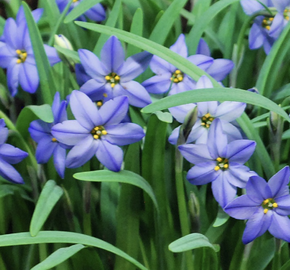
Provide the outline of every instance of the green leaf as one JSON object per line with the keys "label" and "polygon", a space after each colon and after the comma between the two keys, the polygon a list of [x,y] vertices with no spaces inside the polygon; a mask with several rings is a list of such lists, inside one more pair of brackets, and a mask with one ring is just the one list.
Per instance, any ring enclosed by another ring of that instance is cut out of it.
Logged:
{"label": "green leaf", "polygon": [[173,122],[173,118],[171,114],[168,112],[156,111],[158,112],[155,112],[156,115],[159,120],[166,123],[171,123]]}
{"label": "green leaf", "polygon": [[198,102],[209,101],[234,101],[243,102],[263,107],[280,115],[287,121],[290,122],[289,116],[287,114],[282,108],[275,103],[269,99],[255,93],[235,88],[210,88],[206,89],[197,89],[176,94],[176,95],[169,96],[147,106],[140,111],[144,113],[149,113],[161,110],[180,105],[185,104]]}
{"label": "green leaf", "polygon": [[[116,24],[118,19],[121,7],[122,0],[116,0],[108,18],[106,22],[106,26],[115,27]],[[96,45],[93,51],[96,55],[99,55],[103,46],[110,35],[109,33],[109,36],[105,33],[100,36]],[[74,23],[78,24],[77,22]]]}
{"label": "green leaf", "polygon": [[197,233],[193,233],[188,235],[187,235],[176,240],[169,245],[169,249],[173,252],[182,252],[190,250],[204,247],[208,247],[212,249],[216,252],[220,251],[219,250],[219,246],[217,245],[212,245],[209,241],[207,237],[201,234]]}
{"label": "green leaf", "polygon": [[202,75],[208,76],[216,87],[220,87],[220,85],[204,71],[193,64],[190,61],[176,53],[165,47],[147,39],[122,30],[111,27],[89,23],[82,22],[76,21],[75,23],[80,26],[97,32],[103,33],[107,35],[114,35],[118,38],[126,42],[160,57],[166,61],[167,61],[197,81]]}
{"label": "green leaf", "polygon": [[80,16],[82,15],[88,10],[94,6],[98,3],[99,3],[103,0],[83,0],[74,8],[71,11],[66,17],[64,20],[64,23],[68,23],[76,19]]}
{"label": "green leaf", "polygon": [[54,83],[53,78],[51,73],[51,69],[43,44],[39,30],[34,20],[30,10],[28,6],[25,2],[22,2],[23,7],[27,23],[28,28],[36,63],[37,68],[40,81],[41,91],[42,98],[45,103],[52,104],[54,94],[56,89]]}
{"label": "green leaf", "polygon": [[49,256],[43,261],[32,268],[30,269],[33,270],[45,270],[50,269],[58,265],[71,257],[78,252],[84,248],[85,248],[85,246],[81,244],[76,244],[69,247],[63,248],[61,248],[56,251]]}
{"label": "green leaf", "polygon": [[30,126],[31,121],[38,119],[48,123],[52,123],[54,120],[53,114],[52,113],[51,106],[47,104],[44,104],[39,106],[33,105],[27,106],[22,109],[17,119],[16,126],[17,129],[22,136],[23,138],[27,138],[29,134],[28,130],[29,124]]}
{"label": "green leaf", "polygon": [[190,31],[186,39],[190,41],[191,46],[188,47],[189,55],[195,54],[200,38],[201,38],[203,33],[209,24],[217,14],[229,6],[229,5],[239,1],[241,0],[222,0],[224,1],[219,1],[215,3],[205,12],[200,16]]}
{"label": "green leaf", "polygon": [[218,214],[215,221],[214,220],[214,224],[211,226],[216,227],[218,227],[222,225],[228,221],[229,217],[229,215],[224,212],[222,208],[219,207]]}
{"label": "green leaf", "polygon": [[62,188],[56,185],[55,181],[51,180],[50,180],[48,181],[47,181],[40,195],[34,211],[30,225],[30,232],[31,236],[36,236],[42,227],[53,208],[60,198],[62,196],[63,192]]}
{"label": "green leaf", "polygon": [[85,181],[100,182],[116,182],[125,183],[129,184],[134,185],[144,190],[151,198],[154,203],[156,208],[158,209],[157,201],[156,200],[155,196],[151,187],[146,180],[139,175],[134,173],[133,172],[124,170],[119,172],[114,172],[106,170],[99,170],[97,171],[86,172],[78,173],[74,174],[73,177],[79,180]]}
{"label": "green leaf", "polygon": [[174,0],[166,10],[155,26],[149,38],[150,40],[154,41],[159,44],[163,44],[166,40],[167,36],[176,20],[180,15],[180,12],[185,4],[186,4],[187,0]]}
{"label": "green leaf", "polygon": [[75,61],[76,62],[80,62],[80,58],[79,57],[78,52],[63,48],[57,45],[54,45],[55,49],[59,52],[65,56],[69,59],[71,59]]}
{"label": "green leaf", "polygon": [[84,245],[91,246],[105,250],[122,257],[129,261],[138,267],[142,270],[149,270],[133,258],[119,249],[112,245],[100,239],[90,236],[82,234],[72,232],[58,231],[40,231],[36,236],[32,237],[28,232],[8,234],[4,235],[0,235],[0,247],[9,246],[28,245],[32,244],[49,243],[65,243],[80,244]]}

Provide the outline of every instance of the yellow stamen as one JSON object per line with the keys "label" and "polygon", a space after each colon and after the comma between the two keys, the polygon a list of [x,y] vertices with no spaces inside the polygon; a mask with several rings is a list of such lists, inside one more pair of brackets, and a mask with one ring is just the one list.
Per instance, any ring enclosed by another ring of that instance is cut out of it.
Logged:
{"label": "yellow stamen", "polygon": [[219,156],[216,160],[219,162],[223,161],[222,160],[221,156],[220,158]]}
{"label": "yellow stamen", "polygon": [[105,92],[103,95],[104,97],[108,97],[108,96]]}
{"label": "yellow stamen", "polygon": [[215,166],[214,170],[217,171],[221,168],[219,166]]}
{"label": "yellow stamen", "polygon": [[57,142],[57,139],[55,138],[50,139],[53,141],[51,142]]}
{"label": "yellow stamen", "polygon": [[270,26],[268,26],[264,27],[268,30],[270,30]]}
{"label": "yellow stamen", "polygon": [[224,169],[226,169],[230,166],[228,164],[224,164]]}
{"label": "yellow stamen", "polygon": [[176,83],[180,81],[176,78],[175,78],[172,80]]}
{"label": "yellow stamen", "polygon": [[202,126],[205,126],[205,123],[201,123]]}
{"label": "yellow stamen", "polygon": [[270,21],[272,22],[274,18],[272,17],[270,17],[269,20]]}
{"label": "yellow stamen", "polygon": [[183,77],[177,77],[178,81],[181,81],[179,82],[183,81]]}
{"label": "yellow stamen", "polygon": [[102,104],[102,101],[98,101],[97,104],[98,107],[102,106],[103,102]]}
{"label": "yellow stamen", "polygon": [[176,70],[175,73],[177,74],[181,74],[181,71],[180,70]]}
{"label": "yellow stamen", "polygon": [[204,117],[209,118],[211,116],[210,113],[208,113],[204,115]]}
{"label": "yellow stamen", "polygon": [[268,211],[268,209],[264,209],[264,213],[265,215]]}
{"label": "yellow stamen", "polygon": [[102,130],[101,134],[102,132],[102,135],[107,135],[107,131],[106,130]]}
{"label": "yellow stamen", "polygon": [[94,139],[99,139],[99,136],[95,134],[94,136],[93,134]]}
{"label": "yellow stamen", "polygon": [[96,131],[98,131],[100,129],[99,126],[97,126],[93,129]]}
{"label": "yellow stamen", "polygon": [[105,78],[106,80],[110,80],[111,78],[111,76],[107,76],[109,75],[105,76]]}
{"label": "yellow stamen", "polygon": [[21,50],[17,49],[16,52],[17,54],[21,54]]}
{"label": "yellow stamen", "polygon": [[120,78],[117,74],[115,77],[115,80],[120,80]]}
{"label": "yellow stamen", "polygon": [[16,63],[20,64],[18,63],[22,63],[23,62],[19,59],[17,59],[16,62]]}
{"label": "yellow stamen", "polygon": [[111,83],[111,87],[114,88],[115,84],[116,83]]}
{"label": "yellow stamen", "polygon": [[263,204],[267,204],[269,201],[269,199],[267,199],[263,201]]}
{"label": "yellow stamen", "polygon": [[276,207],[277,209],[278,205],[277,203],[273,203],[272,207],[273,206],[275,209]]}

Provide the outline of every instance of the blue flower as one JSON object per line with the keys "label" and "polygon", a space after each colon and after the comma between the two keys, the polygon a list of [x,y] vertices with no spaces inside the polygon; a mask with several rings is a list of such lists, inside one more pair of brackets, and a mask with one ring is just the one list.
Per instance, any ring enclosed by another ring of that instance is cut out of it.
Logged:
{"label": "blue flower", "polygon": [[[86,17],[90,19],[90,20],[97,21],[97,22],[105,20],[106,16],[106,13],[104,7],[99,3],[97,4],[85,12],[84,14],[77,18],[77,20],[86,21]],[[61,13],[65,8],[66,6],[70,1],[68,0],[56,0],[56,2]],[[73,0],[73,2],[70,7],[69,10],[70,11],[82,2],[84,0]]]}
{"label": "blue flower", "polygon": [[282,169],[277,173],[267,182],[262,178],[258,176],[252,176],[249,180],[246,186],[246,194],[237,198],[228,204],[224,209],[226,213],[235,218],[243,220],[248,219],[242,239],[243,243],[246,244],[252,241],[263,234],[268,230],[274,237],[290,242],[290,222],[288,216],[290,213],[290,198],[288,185],[290,173],[288,165]]}
{"label": "blue flower", "polygon": [[[92,79],[88,80],[81,86],[80,90],[90,97],[94,101],[103,101],[105,102],[115,97],[123,95],[127,96],[131,105],[138,107],[143,107],[151,103],[151,99],[148,93],[144,87],[133,79],[145,71],[151,59],[152,55],[147,52],[142,52],[130,57],[124,62],[125,55],[120,41],[115,36],[111,36],[102,48],[100,61],[96,55],[89,51],[82,49],[78,51],[82,65],[87,75],[89,75]],[[81,67],[75,70],[77,71],[81,71],[81,74],[77,75],[78,81],[82,81],[79,76],[83,74]]]}
{"label": "blue flower", "polygon": [[36,159],[39,164],[47,163],[53,154],[54,165],[58,174],[59,174],[61,178],[64,178],[65,166],[66,153],[66,149],[69,148],[64,142],[64,144],[57,141],[51,133],[51,130],[53,126],[66,120],[67,120],[67,115],[66,111],[67,103],[66,101],[60,101],[60,96],[58,92],[54,95],[54,100],[52,106],[52,111],[54,118],[54,123],[47,123],[41,120],[36,120],[31,123],[29,129],[30,134],[34,141],[38,143],[36,151]]}
{"label": "blue flower", "polygon": [[237,190],[237,187],[244,188],[250,176],[257,174],[249,170],[249,168],[243,165],[248,160],[255,150],[256,142],[249,140],[236,140],[228,143],[227,137],[223,132],[221,122],[219,119],[215,119],[212,123],[209,131],[207,144],[189,144],[177,146],[183,156],[190,162],[195,165],[188,171],[187,178],[189,182],[195,185],[202,185],[212,182],[212,188],[213,194],[218,203],[223,207],[235,198]]}
{"label": "blue flower", "polygon": [[9,165],[18,163],[28,156],[28,154],[20,149],[13,146],[5,143],[7,139],[8,135],[8,130],[5,126],[5,122],[4,119],[0,119],[0,175],[5,179],[14,183],[16,183],[20,184],[24,183],[22,177],[13,166]]}
{"label": "blue flower", "polygon": [[[206,144],[208,139],[208,132],[210,128],[211,124],[214,119],[219,118],[224,132],[227,136],[229,141],[237,140],[238,139],[242,139],[241,133],[237,127],[233,124],[234,120],[241,116],[244,111],[246,107],[246,103],[228,101],[220,103],[216,101],[209,102],[192,103],[169,108],[169,111],[178,122],[183,123],[188,113],[194,109],[197,104],[198,110],[198,116],[197,120],[192,129],[185,143],[189,143],[193,142]],[[202,76],[199,80],[196,85],[196,89],[208,88],[212,88],[213,86],[210,80],[206,76]],[[169,142],[176,145],[179,134],[180,126],[175,129],[169,137]]]}
{"label": "blue flower", "polygon": [[[148,92],[155,94],[160,94],[165,93],[169,91],[168,95],[172,95],[178,93],[190,90],[195,89],[196,83],[192,78],[182,72],[171,64],[159,57],[153,55],[150,65],[150,69],[157,75],[148,79],[141,84],[146,88]],[[199,53],[195,55],[188,56],[187,47],[185,41],[185,36],[181,33],[176,42],[169,48],[174,52],[182,56],[200,68],[204,70],[208,73],[214,78],[218,81],[223,80],[233,67],[233,62],[229,60],[221,59],[214,60],[213,58],[208,55],[204,55]]]}
{"label": "blue flower", "polygon": [[[13,18],[8,18],[5,24],[3,36],[1,38],[0,63],[0,67],[7,69],[7,78],[8,88],[12,96],[16,95],[19,84],[25,92],[33,93],[36,91],[39,84],[39,78],[36,65],[28,30],[22,6],[17,15],[16,22]],[[55,49],[45,44],[44,47],[51,65],[52,65],[60,61],[60,60]],[[42,13],[42,10],[36,10],[33,14],[35,19],[39,19]]]}
{"label": "blue flower", "polygon": [[52,127],[52,134],[58,141],[73,147],[67,155],[66,166],[69,168],[76,168],[81,166],[91,159],[95,155],[102,164],[112,171],[120,171],[123,159],[123,151],[119,146],[130,144],[141,140],[144,136],[143,128],[133,123],[120,123],[126,115],[129,105],[127,96],[121,96],[111,100],[102,105],[99,110],[89,97],[80,91],[74,90],[70,97],[70,105],[72,112],[76,119],[65,121]]}

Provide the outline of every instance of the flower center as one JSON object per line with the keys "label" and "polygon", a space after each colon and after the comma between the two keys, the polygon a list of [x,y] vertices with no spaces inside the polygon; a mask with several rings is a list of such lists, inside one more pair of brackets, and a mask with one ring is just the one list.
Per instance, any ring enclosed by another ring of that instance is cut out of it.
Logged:
{"label": "flower center", "polygon": [[270,29],[274,18],[272,17],[265,17],[262,22],[262,27],[269,31]]}
{"label": "flower center", "polygon": [[215,167],[214,168],[215,171],[221,170],[220,169],[224,171],[228,169],[229,167],[228,159],[226,158],[219,157],[216,159],[216,163],[217,162]]}
{"label": "flower center", "polygon": [[214,119],[213,115],[212,117],[210,113],[208,113],[204,115],[201,119],[201,125],[207,128],[209,128],[211,124]]}
{"label": "flower center", "polygon": [[18,58],[16,62],[18,63],[22,63],[25,62],[25,61],[27,57],[27,52],[24,50],[16,50],[17,55],[18,53]]}
{"label": "flower center", "polygon": [[105,75],[105,79],[106,79],[109,84],[110,82],[110,84],[113,89],[115,85],[119,83],[120,79],[120,77],[115,73],[113,72],[111,73],[106,76]]}
{"label": "flower center", "polygon": [[175,83],[179,83],[179,82],[183,81],[184,75],[181,71],[177,69],[172,75],[173,76],[169,79]]}
{"label": "flower center", "polygon": [[284,11],[284,17],[288,22],[290,18],[290,9],[288,8],[287,7]]}
{"label": "flower center", "polygon": [[57,139],[53,137],[51,140],[53,142],[57,142]]}
{"label": "flower center", "polygon": [[273,198],[267,198],[269,199],[265,199],[262,204],[262,206],[264,209],[264,213],[265,215],[268,211],[278,207],[278,205]]}
{"label": "flower center", "polygon": [[107,132],[103,126],[97,126],[93,128],[91,132],[91,133],[96,140],[101,138],[102,135],[106,135],[107,133]]}

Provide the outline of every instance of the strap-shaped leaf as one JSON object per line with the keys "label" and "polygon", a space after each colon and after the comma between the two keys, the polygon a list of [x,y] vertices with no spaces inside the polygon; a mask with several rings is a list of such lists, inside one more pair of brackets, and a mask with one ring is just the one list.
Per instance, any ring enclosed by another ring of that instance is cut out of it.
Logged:
{"label": "strap-shaped leaf", "polygon": [[58,186],[56,185],[55,181],[51,180],[47,181],[40,195],[34,211],[30,225],[30,232],[31,236],[36,236],[42,227],[53,208],[63,194],[63,190]]}
{"label": "strap-shaped leaf", "polygon": [[144,190],[151,198],[156,208],[157,209],[158,209],[158,205],[153,191],[151,187],[146,180],[139,175],[134,173],[133,172],[124,170],[119,172],[114,172],[106,170],[100,170],[96,171],[78,173],[74,174],[73,177],[79,180],[85,181],[100,182],[114,182],[125,183],[129,184],[134,185]]}
{"label": "strap-shaped leaf", "polygon": [[33,270],[47,270],[52,268],[58,265],[71,257],[82,249],[86,247],[85,246],[81,244],[76,244],[69,247],[59,249],[54,252],[43,261],[32,268],[30,269]]}

